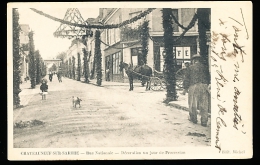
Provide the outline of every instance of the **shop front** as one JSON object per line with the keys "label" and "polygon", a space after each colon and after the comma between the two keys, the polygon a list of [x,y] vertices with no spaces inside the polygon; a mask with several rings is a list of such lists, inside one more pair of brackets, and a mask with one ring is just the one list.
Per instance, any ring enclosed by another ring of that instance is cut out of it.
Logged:
{"label": "shop front", "polygon": [[[173,56],[174,58],[176,55],[177,69],[178,70],[184,67],[184,63],[188,62],[191,63],[191,56],[197,53],[197,36],[185,36],[187,37],[183,37],[181,41],[174,43],[173,44]],[[154,37],[154,44],[153,42],[154,48],[154,69],[159,72],[162,72],[164,67],[165,53],[164,48],[163,37]]]}

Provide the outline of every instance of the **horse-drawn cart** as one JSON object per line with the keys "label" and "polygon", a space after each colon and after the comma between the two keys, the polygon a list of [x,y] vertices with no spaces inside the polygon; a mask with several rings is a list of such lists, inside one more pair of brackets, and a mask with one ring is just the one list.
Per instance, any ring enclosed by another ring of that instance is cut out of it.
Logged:
{"label": "horse-drawn cart", "polygon": [[[160,72],[156,70],[154,70],[154,76],[150,77],[150,88],[155,91],[166,89],[166,82],[164,77],[163,72]],[[177,71],[175,76],[176,80],[176,85],[177,89],[182,89],[183,87],[184,71],[184,69],[181,69]]]}
{"label": "horse-drawn cart", "polygon": [[161,72],[154,70],[154,76],[152,77],[150,77],[150,88],[155,91],[162,90],[162,89],[166,89],[166,82],[164,78],[163,72]]}

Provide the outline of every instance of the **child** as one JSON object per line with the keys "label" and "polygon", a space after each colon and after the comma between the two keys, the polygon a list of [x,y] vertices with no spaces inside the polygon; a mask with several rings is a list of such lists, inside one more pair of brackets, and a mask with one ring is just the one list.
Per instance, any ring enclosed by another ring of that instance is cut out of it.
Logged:
{"label": "child", "polygon": [[42,100],[46,100],[46,94],[48,94],[48,86],[46,81],[42,81],[42,83],[40,87],[40,89],[42,92]]}

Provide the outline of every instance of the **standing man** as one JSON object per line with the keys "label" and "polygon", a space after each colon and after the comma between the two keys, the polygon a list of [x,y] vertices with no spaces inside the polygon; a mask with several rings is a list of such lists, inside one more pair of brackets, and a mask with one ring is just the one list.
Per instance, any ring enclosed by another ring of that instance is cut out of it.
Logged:
{"label": "standing man", "polygon": [[207,126],[208,118],[208,112],[210,105],[209,106],[210,97],[209,93],[208,88],[210,77],[209,72],[205,66],[201,63],[201,57],[198,53],[192,57],[193,63],[187,70],[184,79],[183,85],[185,90],[183,93],[184,95],[187,91],[188,93],[189,114],[190,119],[189,120],[196,124],[197,122],[197,110],[200,110],[201,118],[201,125],[205,127]]}

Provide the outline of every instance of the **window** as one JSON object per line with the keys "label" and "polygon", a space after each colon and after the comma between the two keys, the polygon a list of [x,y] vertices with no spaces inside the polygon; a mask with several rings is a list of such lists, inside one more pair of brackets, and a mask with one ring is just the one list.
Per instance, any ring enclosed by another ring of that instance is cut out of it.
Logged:
{"label": "window", "polygon": [[[179,22],[178,9],[172,9],[172,13]],[[172,24],[174,32],[178,32],[179,30],[179,28],[177,24],[173,21],[173,24]]]}
{"label": "window", "polygon": [[142,54],[142,48],[138,47],[140,48],[132,48],[131,51],[131,55],[132,65],[135,66],[140,65],[141,60],[140,59],[140,58]]}
{"label": "window", "polygon": [[113,59],[113,74],[120,74],[119,67],[121,59],[121,52],[118,52],[112,55]]}

